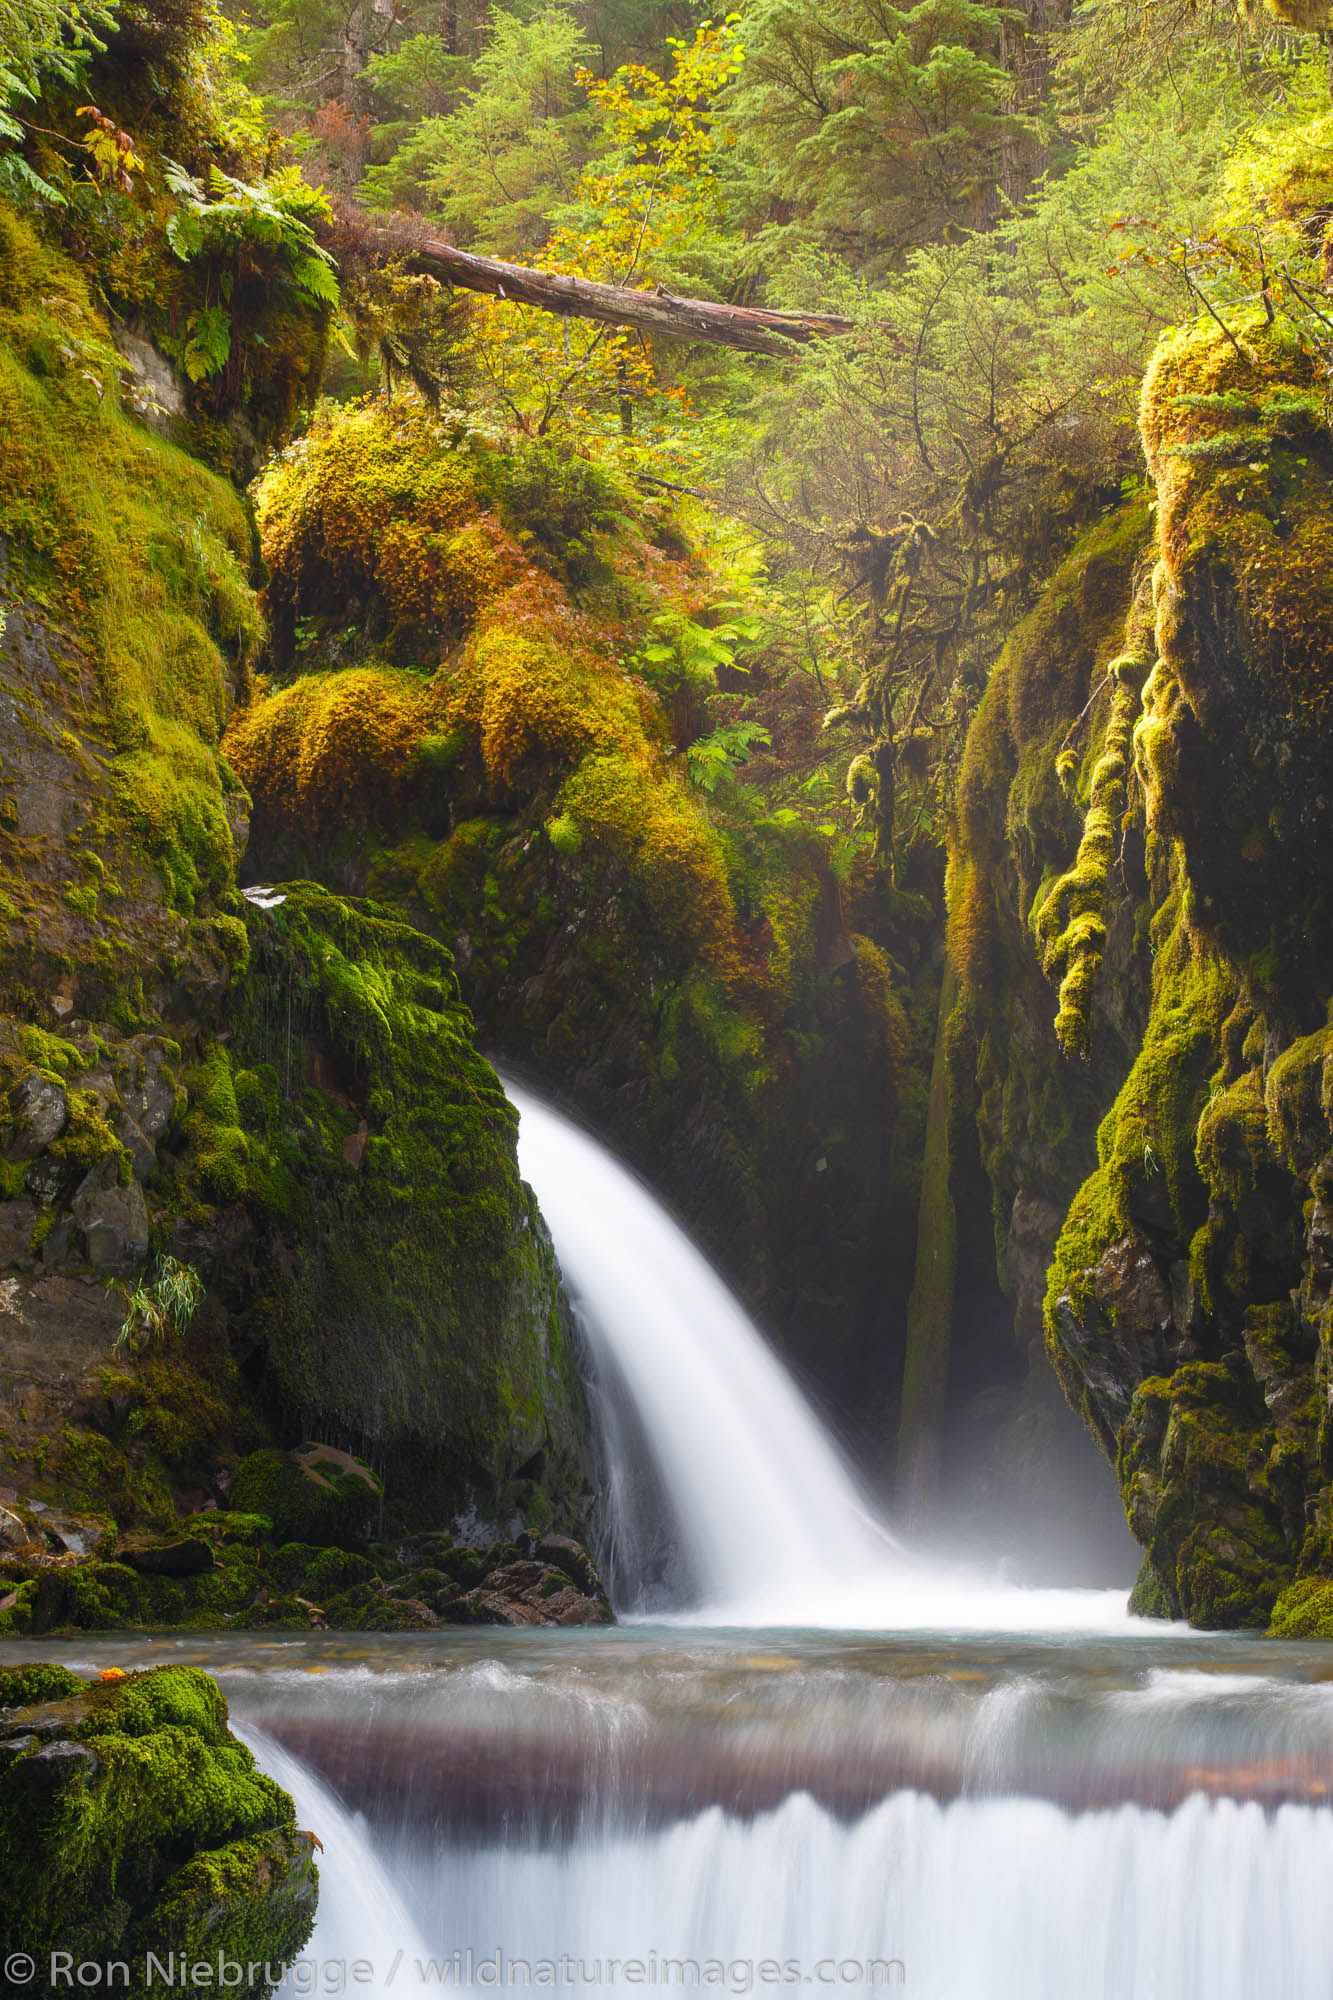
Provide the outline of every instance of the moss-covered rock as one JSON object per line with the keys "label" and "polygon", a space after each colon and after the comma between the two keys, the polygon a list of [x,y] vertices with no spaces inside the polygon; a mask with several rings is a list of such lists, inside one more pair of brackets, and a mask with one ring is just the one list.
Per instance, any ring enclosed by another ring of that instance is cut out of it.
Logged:
{"label": "moss-covered rock", "polygon": [[74,1961],[124,1962],[131,1994],[151,1990],[148,1954],[208,1964],[213,1978],[181,1987],[192,1993],[216,1982],[218,1957],[244,1969],[233,1990],[257,1996],[269,1994],[312,1931],[317,1891],[311,1834],[296,1829],[292,1803],[229,1732],[226,1704],[211,1679],[193,1669],[165,1668],[88,1685],[56,1668],[28,1668],[0,1678],[0,1836],[7,1856],[0,1896],[0,1950],[23,1950],[45,1965],[52,1951],[69,1952]]}
{"label": "moss-covered rock", "polygon": [[1327,1640],[1333,1638],[1333,1582],[1321,1577],[1306,1577],[1290,1584],[1279,1595],[1272,1608],[1269,1636],[1279,1638]]}

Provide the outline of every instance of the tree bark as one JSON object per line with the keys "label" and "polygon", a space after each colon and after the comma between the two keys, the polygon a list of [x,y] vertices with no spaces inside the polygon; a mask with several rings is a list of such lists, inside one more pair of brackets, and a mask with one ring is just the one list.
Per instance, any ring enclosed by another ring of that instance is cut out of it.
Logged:
{"label": "tree bark", "polygon": [[943,1425],[946,1410],[954,1302],[957,1230],[951,1186],[951,1114],[946,1032],[959,990],[954,966],[946,960],[941,987],[929,1095],[918,1225],[915,1280],[907,1311],[907,1334],[900,1414],[896,1486],[899,1523],[907,1529],[921,1528],[938,1496]]}
{"label": "tree bark", "polygon": [[712,343],[751,353],[790,357],[813,340],[851,332],[852,322],[832,314],[785,312],[682,297],[659,289],[648,291],[535,270],[472,254],[433,237],[419,237],[408,247],[399,231],[383,231],[388,254],[406,255],[452,285],[565,316],[575,316],[679,340]]}

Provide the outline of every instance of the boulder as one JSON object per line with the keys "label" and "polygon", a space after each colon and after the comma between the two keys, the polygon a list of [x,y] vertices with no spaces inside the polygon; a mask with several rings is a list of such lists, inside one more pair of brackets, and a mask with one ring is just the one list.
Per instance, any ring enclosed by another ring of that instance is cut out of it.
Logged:
{"label": "boulder", "polygon": [[155,1142],[167,1129],[174,1114],[176,1099],[176,1086],[160,1048],[151,1042],[143,1052],[142,1064],[132,1076],[122,1075],[118,1078],[120,1099],[125,1111],[148,1141]]}
{"label": "boulder", "polygon": [[549,1533],[538,1542],[536,1554],[540,1561],[564,1573],[585,1596],[600,1600],[605,1594],[597,1568],[587,1550],[570,1537]]}
{"label": "boulder", "polygon": [[60,1137],[66,1125],[68,1114],[66,1092],[62,1085],[35,1069],[27,1072],[10,1093],[9,1110],[15,1131],[7,1150],[7,1157],[14,1162],[34,1159]]}
{"label": "boulder", "polygon": [[226,1704],[212,1681],[195,1670],[173,1666],[84,1684],[59,1668],[0,1669],[0,1844],[7,1861],[0,1875],[0,1934],[41,1963],[52,1949],[71,1950],[77,1960],[126,1960],[135,1971],[129,1993],[146,1991],[140,1972],[148,1952],[216,1963],[220,1955],[245,1969],[230,1990],[251,2000],[267,1995],[312,1932],[317,1886],[312,1835],[297,1828],[292,1802],[229,1732]]}
{"label": "boulder", "polygon": [[150,1248],[149,1218],[144,1195],[136,1180],[120,1184],[116,1160],[110,1157],[98,1163],[83,1180],[75,1194],[72,1206],[74,1220],[82,1234],[85,1254],[94,1267],[109,1272],[128,1272],[144,1264]]}
{"label": "boulder", "polygon": [[122,1111],[116,1123],[117,1136],[130,1155],[132,1171],[136,1180],[146,1182],[156,1163],[156,1149],[136,1121],[126,1112]]}
{"label": "boulder", "polygon": [[610,1606],[600,1588],[594,1596],[575,1586],[561,1568],[535,1559],[508,1564],[489,1573],[479,1587],[448,1607],[444,1615],[451,1621],[506,1625],[515,1627],[596,1625],[614,1622]]}

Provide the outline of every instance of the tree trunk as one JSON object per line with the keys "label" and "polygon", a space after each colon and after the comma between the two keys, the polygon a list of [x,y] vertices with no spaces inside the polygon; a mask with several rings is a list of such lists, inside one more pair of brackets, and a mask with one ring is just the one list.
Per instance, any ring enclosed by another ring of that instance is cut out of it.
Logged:
{"label": "tree trunk", "polygon": [[946,1034],[959,989],[953,965],[946,963],[942,982],[929,1094],[919,1213],[915,1277],[907,1311],[907,1334],[900,1416],[896,1486],[899,1518],[905,1528],[919,1527],[930,1511],[938,1493],[941,1439],[946,1404],[953,1316],[957,1228],[951,1184],[951,1113]]}
{"label": "tree trunk", "polygon": [[365,239],[370,246],[381,234],[386,255],[405,255],[452,285],[558,314],[635,328],[647,334],[694,342],[705,342],[760,354],[792,357],[804,343],[849,332],[853,323],[836,315],[776,311],[677,296],[660,289],[647,291],[530,269],[467,252],[436,238],[420,237],[408,244],[399,229],[369,230]]}

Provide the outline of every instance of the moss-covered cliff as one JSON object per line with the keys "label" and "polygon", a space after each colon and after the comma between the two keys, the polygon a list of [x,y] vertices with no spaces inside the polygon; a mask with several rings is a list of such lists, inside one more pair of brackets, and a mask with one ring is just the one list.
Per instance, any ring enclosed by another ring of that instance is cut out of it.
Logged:
{"label": "moss-covered cliff", "polygon": [[[1327,945],[1330,602],[1326,553],[1333,516],[1333,457],[1309,351],[1282,322],[1256,311],[1227,328],[1208,317],[1162,342],[1143,387],[1142,427],[1155,515],[1150,537],[1138,504],[1085,542],[997,665],[968,742],[951,868],[949,937],[964,989],[954,1025],[959,1102],[974,1112],[994,1195],[1001,1264],[1026,1334],[1036,1327],[1041,1292],[1046,1345],[1065,1390],[1116,1465],[1130,1526],[1147,1551],[1136,1603],[1209,1626],[1264,1625],[1293,1577],[1322,1577],[1329,1562],[1329,1468],[1325,1435],[1328,1272],[1322,1202],[1333,1134],[1323,1078],[1333,977]],[[1301,1615],[1278,1610],[1278,1629],[1312,1630],[1322,1599],[1311,1580],[1295,1585]]]}
{"label": "moss-covered cliff", "polygon": [[[385,1483],[378,1527],[442,1525],[461,1507],[502,1525],[577,1528],[589,1501],[587,1422],[547,1239],[515,1168],[515,1117],[474,1044],[448,951],[394,917],[309,886],[261,909],[237,891],[250,802],[218,744],[261,639],[247,509],[229,484],[142,422],[122,384],[112,327],[76,265],[23,219],[0,213],[0,333],[3,770],[0,774],[0,1257],[5,1315],[3,1437],[6,1497],[60,1506],[83,1521],[88,1543],[109,1528],[167,1528],[179,1511],[224,1498],[230,1470],[250,1448],[315,1439],[363,1454]],[[185,1283],[189,1309],[163,1319],[164,1285]]]}

